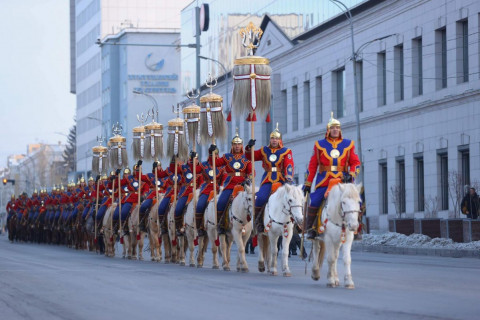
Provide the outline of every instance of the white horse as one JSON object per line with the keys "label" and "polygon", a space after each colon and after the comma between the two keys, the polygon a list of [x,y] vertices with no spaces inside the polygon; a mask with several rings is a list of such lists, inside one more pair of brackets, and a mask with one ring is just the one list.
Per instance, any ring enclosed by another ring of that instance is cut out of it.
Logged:
{"label": "white horse", "polygon": [[[199,268],[203,267],[204,256],[208,243],[208,237],[198,237],[197,234],[195,219],[194,200],[193,202],[193,198],[188,205],[184,216],[185,234],[186,239],[187,243],[187,247],[189,254],[189,266],[193,267],[197,266]],[[198,245],[197,260],[197,264],[195,264],[195,259],[194,252],[196,244]],[[200,189],[197,189],[196,193],[197,199],[200,193]]]}
{"label": "white horse", "polygon": [[322,222],[325,229],[324,234],[324,240],[313,240],[313,254],[312,279],[316,281],[320,278],[320,272],[323,262],[323,258],[326,250],[328,264],[327,283],[327,287],[335,287],[339,286],[339,282],[337,270],[337,263],[340,247],[342,247],[343,253],[343,260],[345,269],[344,284],[346,288],[351,289],[355,288],[351,273],[351,248],[355,233],[359,227],[358,216],[360,209],[360,195],[361,185],[347,184],[338,184],[332,188],[328,196],[327,203],[322,213]]}
{"label": "white horse", "polygon": [[238,192],[238,194],[232,202],[229,212],[230,223],[229,228],[238,250],[237,261],[237,272],[248,272],[249,270],[245,255],[245,250],[246,244],[251,234],[253,228],[253,224],[251,220],[253,215],[253,204],[250,184],[245,186],[245,191]]}
{"label": "white horse", "polygon": [[185,266],[185,253],[184,244],[185,236],[177,236],[176,232],[175,221],[175,201],[170,206],[167,216],[168,234],[171,250],[171,263],[178,263],[182,266]]}
{"label": "white horse", "polygon": [[114,212],[117,206],[116,202],[108,207],[104,215],[102,227],[104,235],[105,251],[105,255],[108,257],[115,257],[115,232],[113,229],[113,225],[112,221]]}
{"label": "white horse", "polygon": [[130,259],[136,260],[138,254],[138,260],[144,260],[143,256],[143,252],[145,233],[140,227],[141,223],[140,214],[140,205],[137,204],[133,209],[128,220],[128,227],[129,231],[130,241],[128,248],[128,255]]}
{"label": "white horse", "polygon": [[[212,268],[215,269],[219,269],[218,252],[219,247],[221,248],[222,260],[223,258],[222,266],[225,271],[230,271],[229,263],[230,259],[230,250],[232,243],[232,236],[231,232],[225,232],[227,233],[219,236],[218,232],[216,215],[214,203],[215,198],[212,198],[208,204],[205,211],[204,220],[204,226],[211,244],[212,256],[213,261]],[[220,188],[219,194],[224,189]]]}
{"label": "white horse", "polygon": [[[148,235],[149,239],[149,243],[151,254],[151,261],[155,261],[160,262],[162,259],[162,250],[161,246],[162,242],[161,228],[159,219],[158,214],[158,207],[160,203],[163,198],[164,194],[159,194],[159,199],[152,206],[150,210],[147,222]],[[169,261],[170,257],[170,251],[169,246],[168,235],[164,235],[167,239],[164,244],[165,248],[165,261]]]}
{"label": "white horse", "polygon": [[[278,238],[282,236],[282,256],[281,254],[283,276],[290,277],[291,273],[288,264],[289,245],[293,234],[294,223],[302,227],[303,223],[303,214],[304,198],[301,186],[293,186],[286,184],[278,188],[278,189],[269,199],[265,208],[264,218],[265,232],[263,235],[259,235],[258,239],[259,243],[259,270],[264,272],[264,259],[266,256],[267,268],[271,275],[277,275],[277,256],[278,252],[277,243]],[[270,246],[265,245],[267,238]]]}

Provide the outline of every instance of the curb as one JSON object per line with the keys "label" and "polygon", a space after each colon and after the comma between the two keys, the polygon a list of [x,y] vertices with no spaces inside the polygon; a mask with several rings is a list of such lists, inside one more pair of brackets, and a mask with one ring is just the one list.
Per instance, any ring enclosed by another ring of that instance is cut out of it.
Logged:
{"label": "curb", "polygon": [[427,248],[403,247],[399,247],[380,245],[364,245],[360,243],[354,243],[352,246],[352,252],[371,252],[391,254],[408,255],[413,255],[436,256],[442,257],[465,258],[475,258],[480,259],[480,250],[447,249],[439,248]]}

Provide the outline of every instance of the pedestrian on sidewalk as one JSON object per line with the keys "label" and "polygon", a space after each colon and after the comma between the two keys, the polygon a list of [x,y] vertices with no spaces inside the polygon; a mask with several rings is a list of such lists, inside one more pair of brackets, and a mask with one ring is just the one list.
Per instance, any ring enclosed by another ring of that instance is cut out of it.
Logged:
{"label": "pedestrian on sidewalk", "polygon": [[468,192],[464,197],[461,203],[461,207],[462,213],[466,215],[468,219],[477,219],[480,213],[480,201],[479,197],[476,192],[475,188],[471,187],[470,187]]}

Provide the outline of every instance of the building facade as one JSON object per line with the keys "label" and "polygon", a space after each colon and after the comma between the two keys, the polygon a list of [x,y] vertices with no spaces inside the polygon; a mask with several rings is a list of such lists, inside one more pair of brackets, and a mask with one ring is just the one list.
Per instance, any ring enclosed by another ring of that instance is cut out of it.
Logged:
{"label": "building facade", "polygon": [[103,118],[102,65],[102,56],[98,42],[109,35],[114,35],[128,28],[154,29],[158,28],[169,29],[180,28],[180,11],[190,0],[183,0],[177,1],[161,0],[157,1],[141,0],[115,1],[107,0],[70,0],[70,18],[71,36],[70,40],[71,56],[71,92],[76,94],[77,106],[76,110],[77,132],[77,172],[90,172],[92,155],[91,148],[97,144],[97,137],[105,132],[110,136],[111,128],[105,131],[106,125]]}
{"label": "building facade", "polygon": [[130,168],[134,163],[130,145],[133,140],[132,128],[140,126],[139,118],[144,118],[144,124],[150,123],[153,119],[147,115],[155,113],[155,121],[162,124],[166,127],[168,121],[176,116],[172,111],[172,106],[176,106],[180,95],[180,60],[179,29],[154,30],[148,29],[126,29],[116,35],[108,36],[102,40],[101,50],[102,58],[102,112],[103,126],[102,133],[109,132],[113,125],[117,123],[122,126],[122,133],[127,139]]}
{"label": "building facade", "polygon": [[[307,30],[292,36],[267,13],[260,22],[265,34],[255,54],[269,58],[272,69],[272,123],[278,122],[283,135],[284,144],[293,150],[295,162],[295,179],[302,185],[315,140],[323,139],[331,112],[341,121],[343,136],[357,141],[354,90],[356,80],[361,136],[363,171],[367,210],[371,229],[388,230],[388,218],[402,216],[427,217],[437,210],[439,218],[458,215],[453,187],[476,184],[480,179],[480,51],[479,23],[480,3],[475,1],[414,1],[370,0],[349,6],[353,16],[353,35],[357,59],[352,60],[352,43],[349,20],[338,10],[336,14]],[[234,119],[243,128],[246,122],[242,119]]]}

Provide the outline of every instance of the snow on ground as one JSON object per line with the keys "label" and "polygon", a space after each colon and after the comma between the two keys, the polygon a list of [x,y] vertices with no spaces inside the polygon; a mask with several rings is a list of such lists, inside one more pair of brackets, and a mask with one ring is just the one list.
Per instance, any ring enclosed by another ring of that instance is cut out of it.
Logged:
{"label": "snow on ground", "polygon": [[380,245],[400,247],[430,248],[440,249],[441,248],[447,249],[468,250],[480,250],[480,241],[465,243],[457,243],[450,239],[442,238],[435,238],[433,239],[425,235],[419,234],[412,234],[409,236],[397,233],[388,232],[383,234],[364,234],[362,242],[363,245]]}

